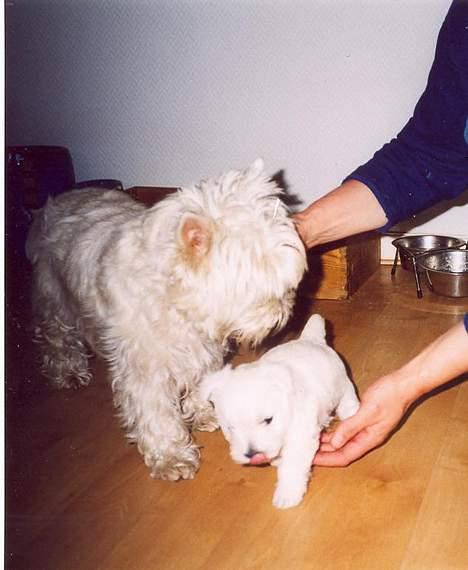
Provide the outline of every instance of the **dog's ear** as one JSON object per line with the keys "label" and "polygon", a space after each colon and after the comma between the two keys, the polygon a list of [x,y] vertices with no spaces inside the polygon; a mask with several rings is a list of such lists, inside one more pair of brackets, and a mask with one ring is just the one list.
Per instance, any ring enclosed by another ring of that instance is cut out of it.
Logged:
{"label": "dog's ear", "polygon": [[250,179],[254,179],[259,177],[260,175],[264,173],[264,162],[262,158],[257,158],[248,168],[245,172],[246,177]]}
{"label": "dog's ear", "polygon": [[179,241],[188,260],[196,265],[207,255],[210,250],[212,242],[212,224],[210,220],[201,216],[193,214],[185,214],[182,219],[179,226],[179,234],[178,232]]}
{"label": "dog's ear", "polygon": [[216,391],[221,385],[223,381],[223,377],[226,370],[231,370],[232,368],[230,364],[227,364],[222,370],[209,374],[203,378],[200,384],[199,393],[201,398],[206,401],[210,401],[215,404]]}

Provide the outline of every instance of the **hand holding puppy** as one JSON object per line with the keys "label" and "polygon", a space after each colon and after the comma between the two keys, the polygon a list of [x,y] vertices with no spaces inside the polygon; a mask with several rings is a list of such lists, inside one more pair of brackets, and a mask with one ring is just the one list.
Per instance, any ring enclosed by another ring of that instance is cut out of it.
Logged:
{"label": "hand holding puppy", "polygon": [[314,459],[314,465],[323,466],[346,466],[372,449],[383,443],[402,418],[409,404],[406,400],[399,386],[390,376],[382,378],[376,382],[363,394],[360,408],[357,413],[340,424],[334,432],[323,432],[321,439],[321,445]]}
{"label": "hand holding puppy", "polygon": [[362,396],[361,406],[356,414],[341,423],[334,432],[322,434],[320,447],[314,459],[314,464],[322,466],[346,466],[386,440],[399,423],[409,406],[421,396],[468,370],[468,337],[464,325],[460,322],[434,341],[406,365],[378,380],[366,390]]}

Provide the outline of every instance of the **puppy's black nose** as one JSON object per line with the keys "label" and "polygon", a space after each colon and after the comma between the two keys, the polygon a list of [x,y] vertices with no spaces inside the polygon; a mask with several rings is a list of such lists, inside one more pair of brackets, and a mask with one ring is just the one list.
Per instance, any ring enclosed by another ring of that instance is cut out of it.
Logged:
{"label": "puppy's black nose", "polygon": [[259,451],[251,447],[250,446],[248,450],[245,454],[245,456],[249,459],[256,455],[260,453]]}

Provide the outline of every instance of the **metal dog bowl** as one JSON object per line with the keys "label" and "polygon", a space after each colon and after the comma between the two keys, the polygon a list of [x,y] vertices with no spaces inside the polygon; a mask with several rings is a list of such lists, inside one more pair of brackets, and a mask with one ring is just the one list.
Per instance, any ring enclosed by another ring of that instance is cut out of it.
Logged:
{"label": "metal dog bowl", "polygon": [[393,240],[392,243],[396,249],[394,261],[391,273],[395,274],[399,256],[403,269],[408,270],[412,270],[415,278],[417,297],[422,298],[422,290],[420,285],[419,272],[417,262],[419,257],[429,252],[433,253],[450,249],[448,248],[457,250],[465,246],[466,242],[458,238],[448,236],[428,235],[409,235]]}
{"label": "metal dog bowl", "polygon": [[442,251],[426,253],[417,258],[417,262],[418,268],[425,273],[430,288],[434,293],[451,297],[468,297],[468,250],[452,249],[448,249]]}
{"label": "metal dog bowl", "polygon": [[396,248],[400,256],[400,260],[403,268],[409,270],[413,270],[413,258],[423,253],[430,251],[452,248],[460,248],[466,245],[464,241],[455,237],[431,235],[415,235],[413,236],[406,236],[393,240],[392,243]]}

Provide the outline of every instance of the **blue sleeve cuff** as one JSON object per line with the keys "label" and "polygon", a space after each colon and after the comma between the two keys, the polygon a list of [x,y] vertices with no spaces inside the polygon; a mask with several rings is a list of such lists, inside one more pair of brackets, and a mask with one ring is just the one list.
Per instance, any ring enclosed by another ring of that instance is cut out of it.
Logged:
{"label": "blue sleeve cuff", "polygon": [[464,320],[465,330],[466,328],[467,334],[468,332],[468,313],[465,313]]}

